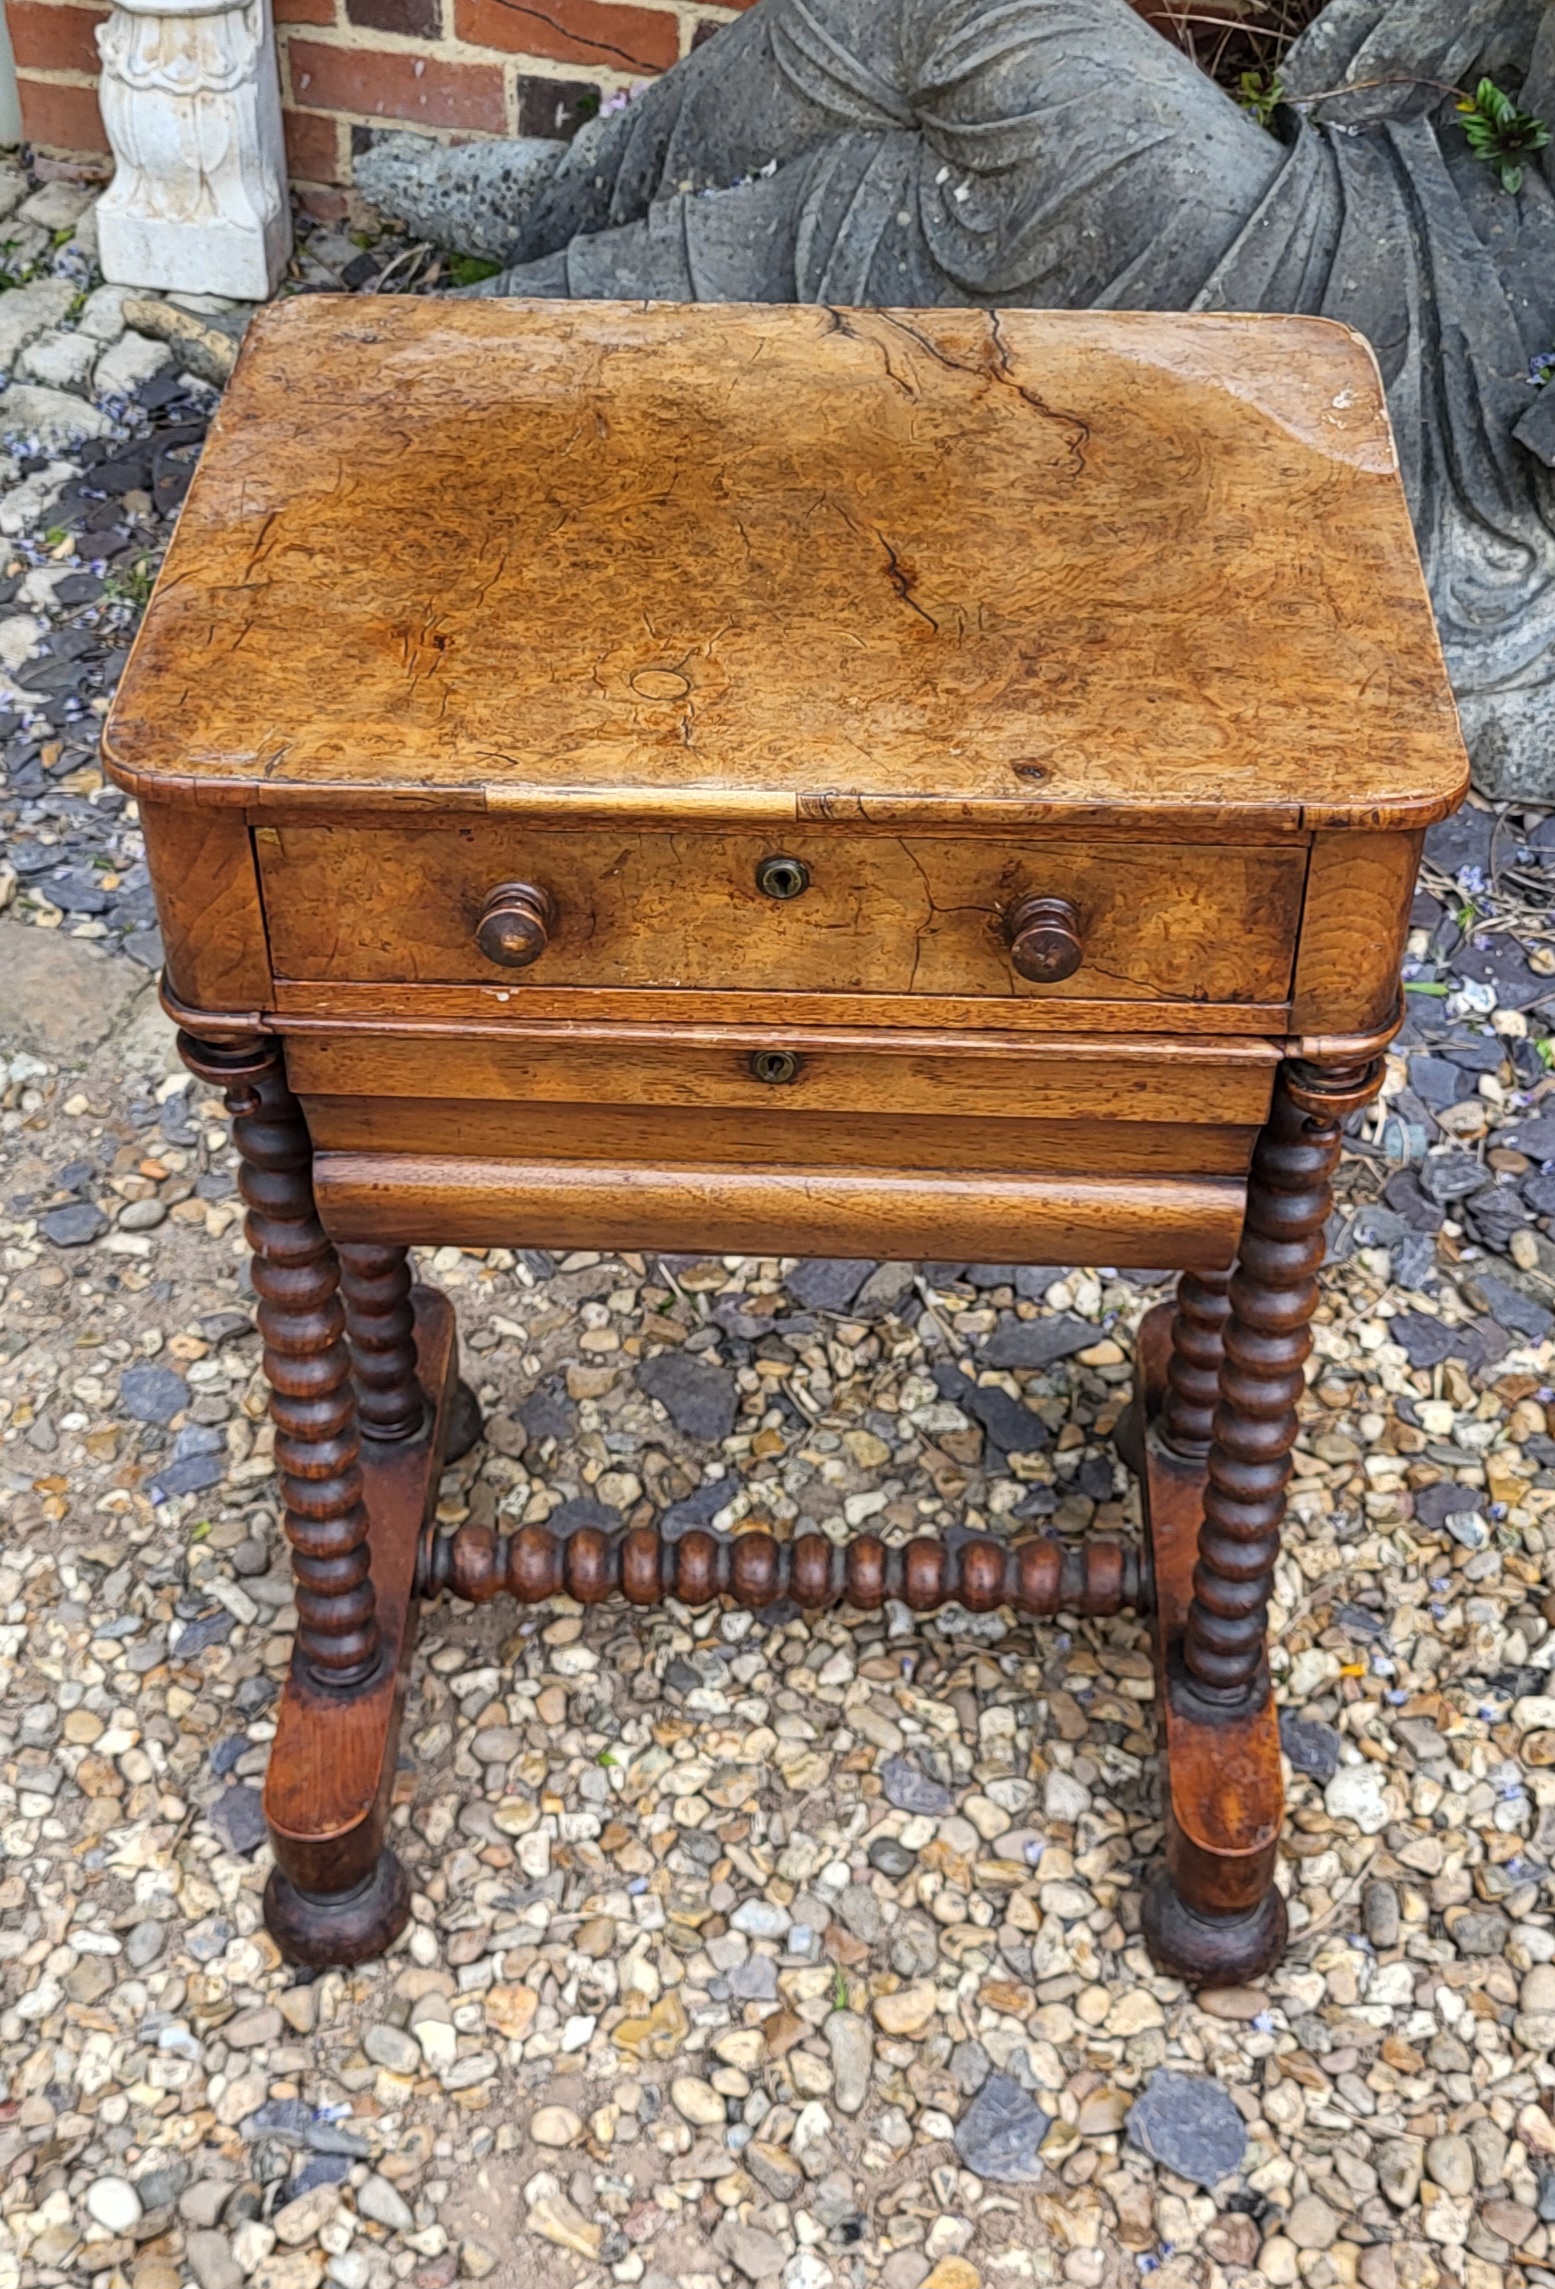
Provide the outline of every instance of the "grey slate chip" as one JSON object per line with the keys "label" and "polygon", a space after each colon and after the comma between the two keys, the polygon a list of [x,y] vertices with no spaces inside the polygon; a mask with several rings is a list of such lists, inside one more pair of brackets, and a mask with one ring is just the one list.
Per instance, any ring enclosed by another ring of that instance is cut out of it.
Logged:
{"label": "grey slate chip", "polygon": [[892,1755],[887,1758],[881,1768],[881,1780],[888,1802],[896,1809],[913,1814],[939,1816],[952,1809],[954,1801],[951,1791],[924,1773],[914,1761],[903,1755]]}
{"label": "grey slate chip", "polygon": [[1011,1318],[997,1326],[980,1352],[981,1363],[992,1368],[1039,1369],[1070,1357],[1103,1339],[1101,1328],[1070,1313],[1024,1321]]}
{"label": "grey slate chip", "polygon": [[965,2167],[981,2178],[1007,2184],[1037,2184],[1045,2174],[1039,2151],[1053,2120],[1013,2078],[1002,2072],[989,2075],[956,2125],[953,2136],[956,2150]]}
{"label": "grey slate chip", "polygon": [[135,1420],[149,1425],[166,1426],[189,1402],[189,1387],[183,1376],[170,1369],[152,1364],[136,1364],[125,1369],[120,1379],[119,1402],[121,1409]]}
{"label": "grey slate chip", "polygon": [[97,1207],[88,1201],[76,1201],[49,1211],[40,1219],[40,1228],[45,1238],[58,1247],[67,1248],[87,1245],[99,1238],[108,1228],[107,1219]]}
{"label": "grey slate chip", "polygon": [[640,1364],[636,1380],[646,1395],[662,1404],[677,1430],[690,1439],[717,1445],[732,1432],[737,1402],[737,1387],[732,1372],[677,1351],[667,1351]]}
{"label": "grey slate chip", "polygon": [[1248,2131],[1225,2086],[1212,2079],[1160,2067],[1126,2117],[1130,2140],[1162,2165],[1208,2189],[1239,2169],[1246,2152]]}
{"label": "grey slate chip", "polygon": [[1279,1713],[1279,1731],[1281,1746],[1294,1771],[1326,1785],[1338,1768],[1341,1745],[1340,1736],[1334,1728],[1316,1718],[1305,1718],[1287,1710]]}
{"label": "grey slate chip", "polygon": [[260,1790],[246,1783],[235,1783],[227,1788],[211,1807],[207,1817],[230,1851],[241,1857],[250,1857],[265,1839],[267,1833]]}
{"label": "grey slate chip", "polygon": [[844,1311],[850,1306],[867,1279],[877,1268],[873,1259],[805,1259],[788,1275],[784,1283],[791,1298],[803,1310]]}

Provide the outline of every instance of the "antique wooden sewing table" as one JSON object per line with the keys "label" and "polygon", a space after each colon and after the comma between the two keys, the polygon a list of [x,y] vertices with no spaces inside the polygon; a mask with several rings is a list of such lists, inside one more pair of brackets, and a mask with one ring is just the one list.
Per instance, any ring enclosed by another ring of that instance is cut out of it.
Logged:
{"label": "antique wooden sewing table", "polygon": [[[1279,1953],[1285,1917],[1273,1876],[1283,1799],[1264,1630],[1341,1123],[1378,1085],[1422,830],[1460,800],[1466,767],[1369,352],[1344,330],[1307,320],[299,298],[255,320],[105,731],[113,776],[139,799],[186,1059],[234,1112],[300,1623],[264,1799],[277,1853],[267,1912],[283,1949],[306,1962],[360,1960],[401,1927],[408,1888],[384,1837],[415,1610],[422,1595],[734,1600],[1153,1614],[1168,1843],[1145,1916],[1156,1959],[1193,1980],[1251,1977]],[[457,1384],[451,1308],[408,1276],[407,1243],[516,1244],[1186,1267],[1176,1302],[1144,1323],[1130,1454],[1144,1484],[1147,1544],[771,1536],[428,1529]]]}

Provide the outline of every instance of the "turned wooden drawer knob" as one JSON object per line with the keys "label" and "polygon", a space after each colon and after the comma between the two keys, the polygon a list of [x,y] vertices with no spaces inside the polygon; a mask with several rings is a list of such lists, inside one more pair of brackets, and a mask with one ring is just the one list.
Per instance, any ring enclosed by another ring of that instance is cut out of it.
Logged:
{"label": "turned wooden drawer knob", "polygon": [[556,918],[556,905],[548,890],[526,883],[506,883],[496,886],[486,898],[475,933],[480,950],[488,960],[506,967],[526,967],[535,962],[546,950]]}
{"label": "turned wooden drawer knob", "polygon": [[1078,912],[1068,900],[1034,894],[1021,900],[1006,917],[1005,932],[1013,966],[1019,975],[1033,982],[1052,983],[1069,979],[1080,968],[1083,957]]}

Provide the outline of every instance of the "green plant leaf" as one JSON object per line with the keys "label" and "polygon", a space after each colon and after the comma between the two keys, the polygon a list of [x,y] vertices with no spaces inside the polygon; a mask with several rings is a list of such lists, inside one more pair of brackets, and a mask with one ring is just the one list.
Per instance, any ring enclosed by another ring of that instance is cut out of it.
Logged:
{"label": "green plant leaf", "polygon": [[468,255],[452,257],[449,263],[449,273],[457,286],[470,286],[497,275],[503,266],[497,261]]}
{"label": "green plant leaf", "polygon": [[1274,113],[1284,99],[1284,89],[1276,71],[1254,70],[1243,71],[1240,76],[1236,100],[1242,109],[1264,127],[1271,126]]}
{"label": "green plant leaf", "polygon": [[1504,190],[1515,196],[1523,186],[1525,157],[1549,146],[1551,138],[1549,126],[1536,115],[1520,111],[1511,98],[1489,78],[1482,79],[1473,94],[1460,96],[1456,109],[1463,121],[1465,137],[1473,155],[1494,169]]}

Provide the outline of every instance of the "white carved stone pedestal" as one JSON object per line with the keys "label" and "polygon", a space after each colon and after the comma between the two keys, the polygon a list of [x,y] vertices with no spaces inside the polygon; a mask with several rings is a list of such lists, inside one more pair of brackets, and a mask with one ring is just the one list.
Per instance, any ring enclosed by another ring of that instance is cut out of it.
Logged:
{"label": "white carved stone pedestal", "polygon": [[112,185],[96,207],[101,267],[108,282],[261,301],[274,291],[290,254],[291,232],[276,57],[268,0],[120,0],[96,33],[102,61],[99,104],[117,165]]}

